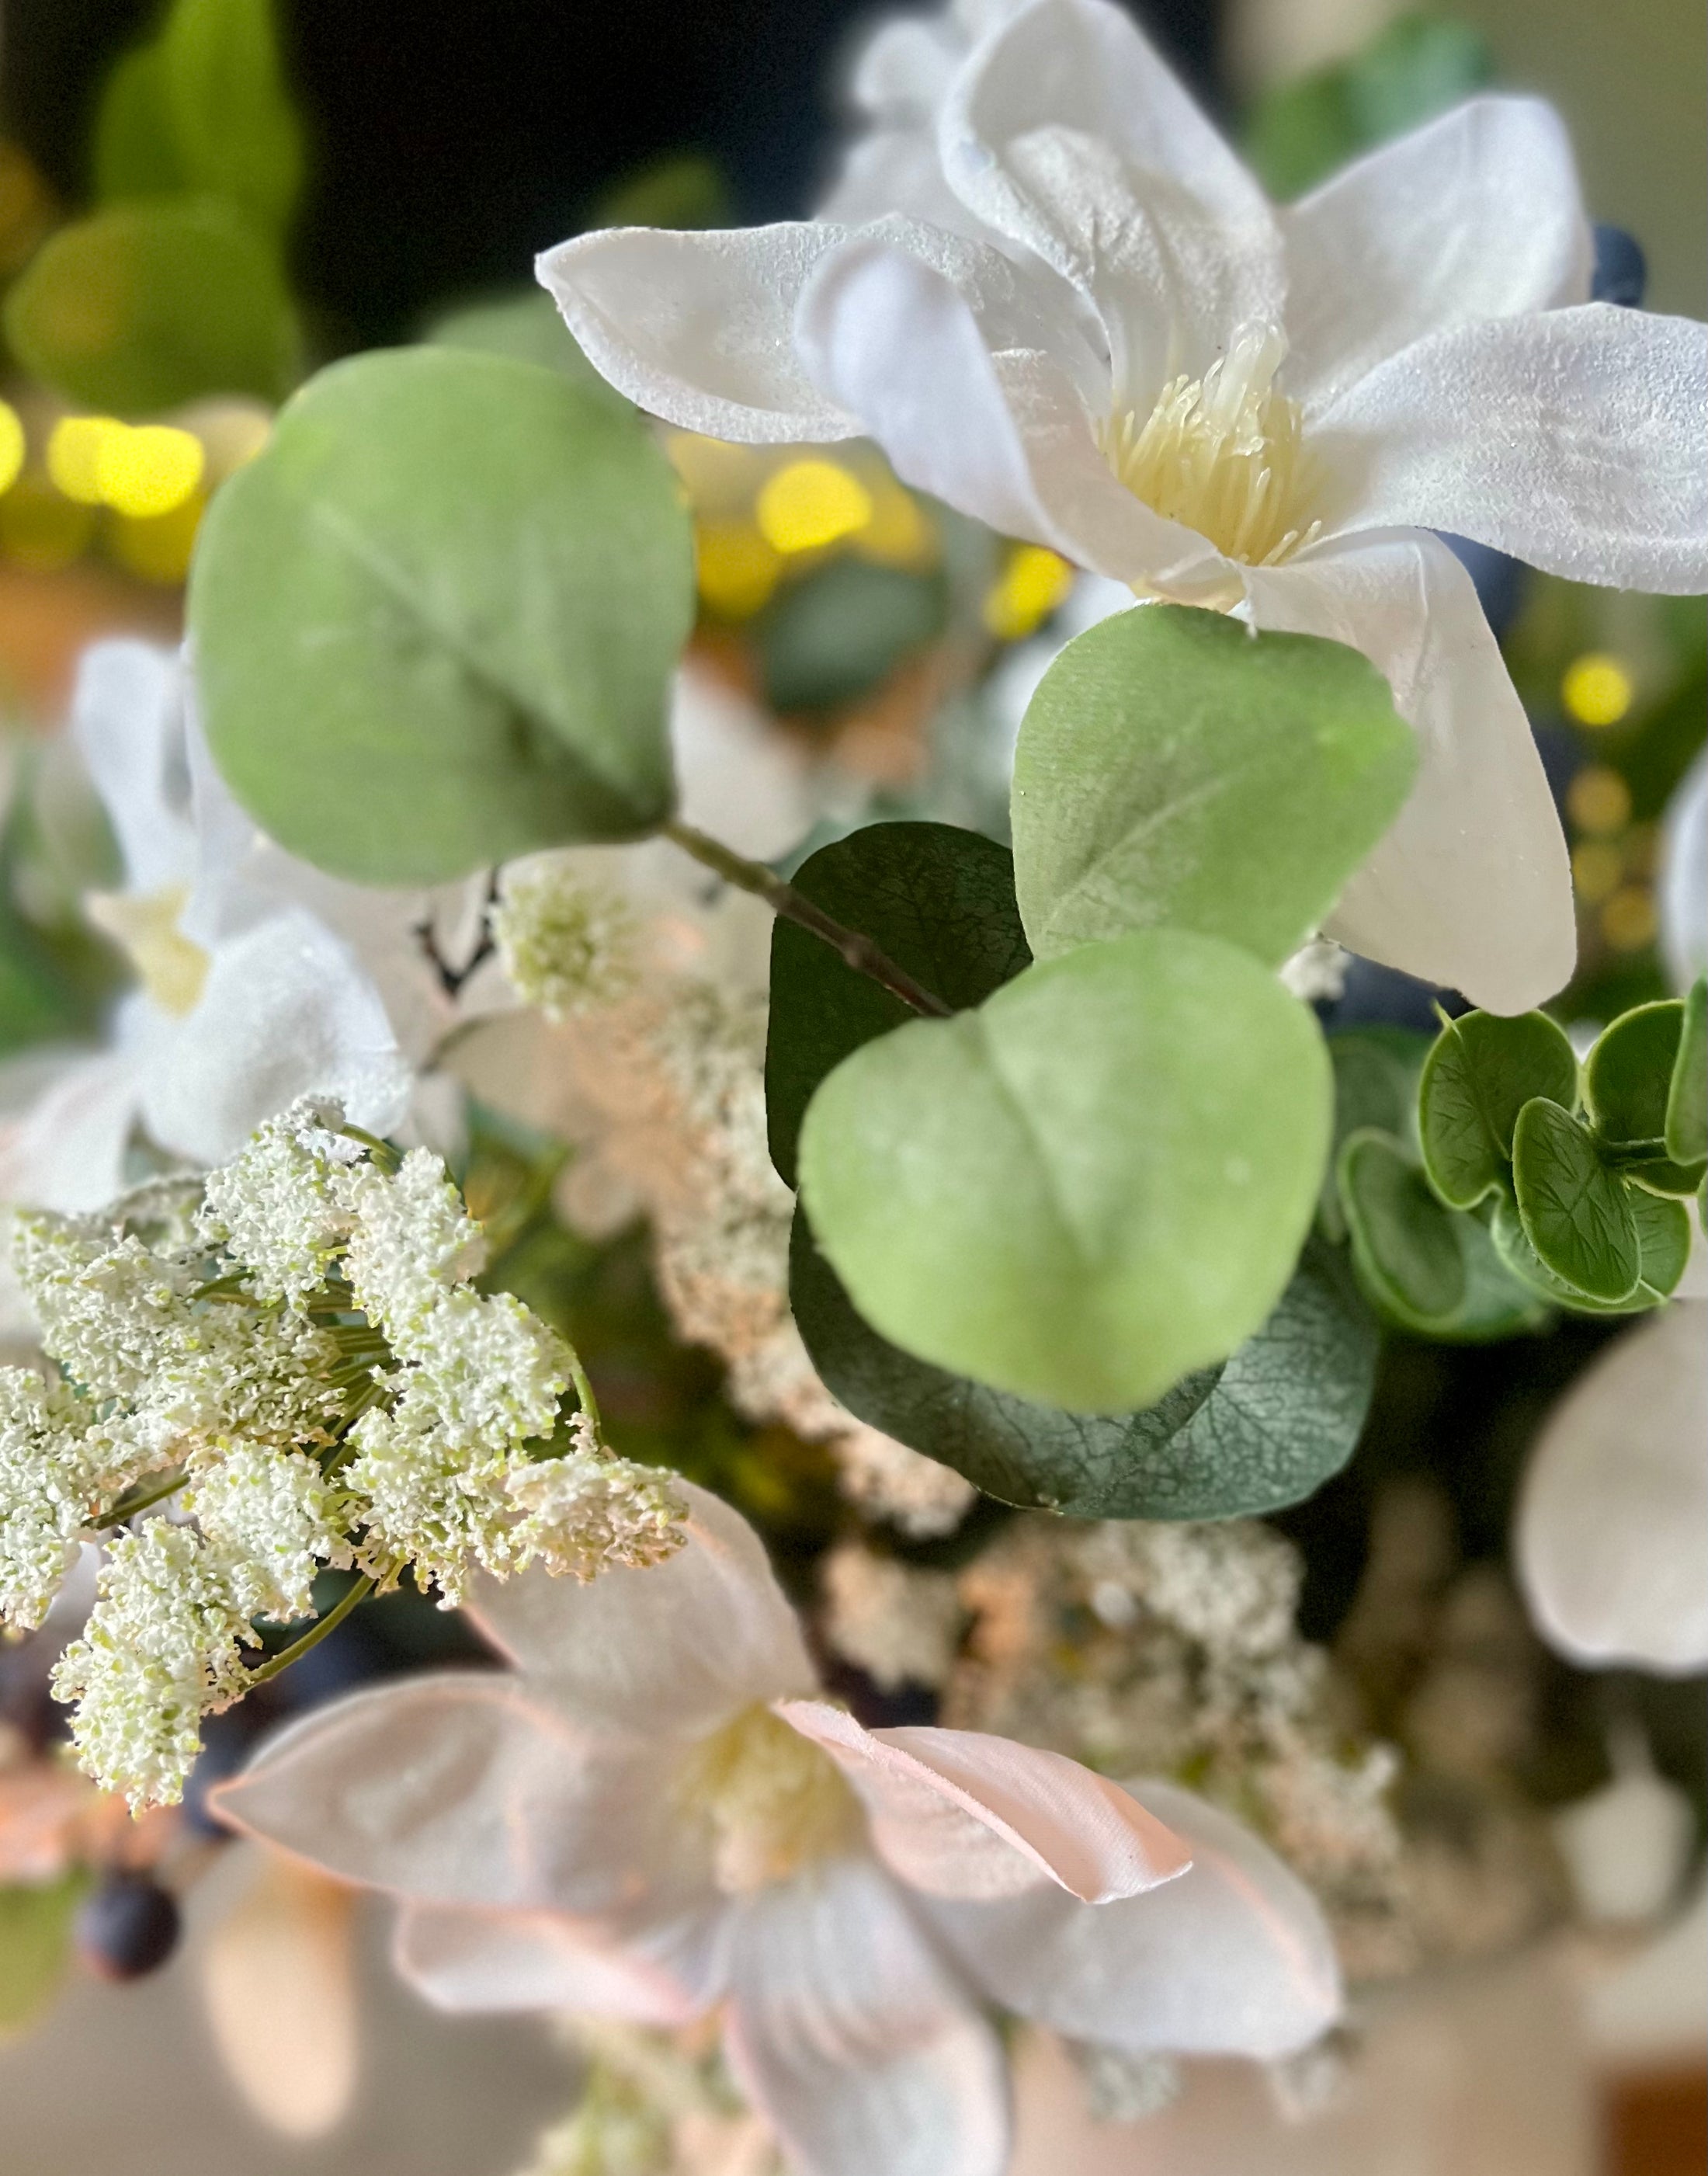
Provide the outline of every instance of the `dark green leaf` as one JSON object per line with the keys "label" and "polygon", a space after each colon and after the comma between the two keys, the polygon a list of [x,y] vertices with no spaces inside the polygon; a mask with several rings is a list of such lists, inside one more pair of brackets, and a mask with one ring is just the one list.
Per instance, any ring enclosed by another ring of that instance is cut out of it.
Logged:
{"label": "dark green leaf", "polygon": [[[978,1004],[1031,962],[1013,894],[1011,859],[1006,849],[975,833],[937,824],[896,822],[868,826],[813,853],[791,879],[797,889],[841,924],[865,934],[924,987],[957,1009]],[[914,1017],[908,1008],[869,977],[851,970],[829,944],[781,917],[773,924],[766,1074],[767,1127],[772,1159],[785,1183],[795,1185],[796,1145],[805,1107],[821,1080],[854,1049]]]}
{"label": "dark green leaf", "polygon": [[1371,1127],[1409,1145],[1415,1145],[1418,1072],[1432,1045],[1429,1036],[1407,1029],[1377,1025],[1349,1030],[1329,1036],[1328,1047],[1335,1079],[1334,1134],[1320,1213],[1326,1235],[1338,1244],[1347,1235],[1338,1192],[1337,1167],[1341,1146],[1354,1131]]}
{"label": "dark green leaf", "polygon": [[816,1368],[839,1400],[862,1420],[961,1472],[985,1493],[1008,1503],[1087,1518],[1204,1519],[1261,1515],[1304,1499],[1346,1462],[1356,1444],[1371,1395],[1377,1345],[1374,1325],[1331,1250],[1314,1241],[1269,1321],[1226,1362],[1189,1376],[1147,1411],[1105,1417],[1075,1414],[980,1384],[906,1354],[863,1321],[797,1213],[791,1250],[791,1305]]}
{"label": "dark green leaf", "polygon": [[946,597],[941,580],[842,555],[783,588],[754,624],[766,702],[778,711],[832,709],[853,700],[877,686],[907,655],[935,639],[944,625]]}
{"label": "dark green leaf", "polygon": [[1391,1135],[1366,1129],[1351,1135],[1338,1158],[1339,1189],[1352,1238],[1354,1259],[1364,1286],[1386,1312],[1409,1327],[1423,1330],[1454,1318],[1467,1297],[1467,1274],[1452,1214],[1434,1197],[1421,1169]]}
{"label": "dark green leaf", "polygon": [[1264,1321],[1284,1289],[1317,1200],[1331,1119],[1329,1064],[1314,1020],[1249,953],[1185,931],[1150,930],[1027,969],[972,1012],[911,1023],[863,1045],[821,1083],[808,1109],[798,1151],[801,1192],[816,1237],[866,1319],[903,1348],[953,1371],[1076,1412],[1120,1412],[1154,1401],[1190,1370],[1226,1357]]}
{"label": "dark green leaf", "polygon": [[1645,1311],[1659,1303],[1673,1290],[1682,1275],[1690,1248],[1689,1216],[1683,1204],[1632,1190],[1629,1199],[1638,1235],[1641,1270],[1635,1291],[1621,1303],[1597,1303],[1557,1276],[1541,1262],[1525,1234],[1516,1205],[1503,1200],[1497,1207],[1490,1231],[1495,1249],[1510,1271],[1537,1294],[1572,1312],[1593,1316],[1620,1316]]}
{"label": "dark green leaf", "polygon": [[1509,1185],[1514,1131],[1519,1112],[1532,1098],[1546,1097],[1570,1111],[1575,1102],[1578,1068],[1570,1042],[1558,1025],[1541,1012],[1509,1018],[1474,1011],[1446,1024],[1425,1063],[1419,1085],[1419,1135],[1425,1170],[1442,1200],[1463,1210]]}
{"label": "dark green leaf", "polygon": [[1641,1270],[1640,1250],[1631,1190],[1602,1161],[1588,1130],[1558,1103],[1540,1096],[1524,1105],[1514,1135],[1514,1190],[1525,1235],[1543,1265],[1586,1298],[1608,1304],[1624,1300],[1635,1292]]}
{"label": "dark green leaf", "polygon": [[1665,1116],[1664,1134],[1669,1155],[1678,1164],[1690,1164],[1708,1159],[1708,980],[1699,978],[1684,999],[1684,1015],[1678,1054],[1669,1086]]}
{"label": "dark green leaf", "polygon": [[1665,1129],[1669,1090],[1679,1051],[1685,1007],[1673,998],[1638,1006],[1612,1022],[1598,1037],[1585,1064],[1583,1080],[1586,1112],[1600,1140],[1617,1145],[1662,1141]]}
{"label": "dark green leaf", "polygon": [[32,2023],[56,1994],[69,1961],[73,1917],[89,1882],[82,1871],[75,1871],[42,1885],[0,1885],[0,2037],[16,2033]]}
{"label": "dark green leaf", "polygon": [[668,814],[673,794],[666,725],[671,679],[694,612],[690,529],[669,465],[642,423],[546,371],[496,356],[422,346],[366,355],[324,372],[282,413],[268,449],[221,489],[203,525],[188,599],[204,721],[217,760],[236,795],[279,842],[326,869],[371,884],[436,882],[534,846],[643,835]]}
{"label": "dark green leaf", "polygon": [[1254,634],[1223,615],[1156,605],[1114,615],[1067,645],[1044,677],[1026,712],[1017,752],[1011,805],[1017,885],[1027,933],[1040,960],[1141,928],[1166,924],[1225,938],[1276,966],[1321,922],[1346,882],[1399,812],[1417,766],[1416,737],[1394,711],[1388,683],[1357,651],[1309,636]]}

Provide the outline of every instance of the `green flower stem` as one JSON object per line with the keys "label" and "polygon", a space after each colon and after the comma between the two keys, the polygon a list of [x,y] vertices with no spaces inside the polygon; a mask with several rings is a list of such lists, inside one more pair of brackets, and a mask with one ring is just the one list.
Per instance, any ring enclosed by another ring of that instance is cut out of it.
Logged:
{"label": "green flower stem", "polygon": [[570,1374],[581,1407],[591,1427],[595,1438],[603,1440],[602,1422],[599,1406],[589,1379],[577,1353],[571,1347],[569,1352]]}
{"label": "green flower stem", "polygon": [[377,1580],[365,1575],[355,1580],[334,1607],[315,1623],[308,1632],[251,1671],[248,1683],[252,1686],[277,1677],[336,1629],[358,1605],[375,1591]]}
{"label": "green flower stem", "polygon": [[106,1512],[89,1522],[90,1529],[98,1531],[108,1530],[122,1524],[135,1514],[165,1499],[186,1484],[187,1475],[184,1469],[177,1468],[152,1487],[127,1494]]}
{"label": "green flower stem", "polygon": [[838,922],[794,888],[763,865],[746,858],[691,826],[675,819],[663,825],[663,835],[728,882],[762,899],[777,914],[799,925],[834,949],[851,969],[876,982],[922,1016],[950,1018],[953,1009],[910,976],[865,936]]}

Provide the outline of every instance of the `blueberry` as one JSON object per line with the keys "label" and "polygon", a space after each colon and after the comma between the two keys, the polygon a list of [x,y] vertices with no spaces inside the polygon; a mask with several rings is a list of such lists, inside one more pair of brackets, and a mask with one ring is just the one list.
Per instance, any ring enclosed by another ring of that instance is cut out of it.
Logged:
{"label": "blueberry", "polygon": [[80,1908],[76,1923],[77,1949],[86,1964],[103,1978],[120,1983],[143,1977],[164,1965],[177,1946],[181,1928],[180,1912],[175,1899],[147,1874],[126,1871],[110,1871]]}
{"label": "blueberry", "polygon": [[1642,303],[1646,281],[1646,261],[1641,247],[1630,234],[1615,226],[1598,223],[1593,229],[1594,258],[1591,299],[1635,308]]}

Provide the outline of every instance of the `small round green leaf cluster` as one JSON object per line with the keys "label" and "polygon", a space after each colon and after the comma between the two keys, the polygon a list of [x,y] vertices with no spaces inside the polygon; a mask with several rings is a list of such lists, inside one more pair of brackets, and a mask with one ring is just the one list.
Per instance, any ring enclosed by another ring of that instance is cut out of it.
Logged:
{"label": "small round green leaf cluster", "polygon": [[[337,1111],[303,1103],[263,1126],[241,1155],[205,1180],[144,1189],[95,1217],[19,1216],[13,1258],[60,1380],[18,1368],[0,1371],[0,1618],[19,1629],[41,1624],[80,1544],[115,1530],[86,1628],[57,1667],[55,1692],[77,1708],[73,1731],[84,1769],[137,1803],[176,1798],[196,1754],[200,1718],[241,1699],[262,1667],[263,1624],[312,1618],[322,1571],[354,1574],[362,1592],[394,1584],[406,1569],[453,1605],[476,1568],[503,1578],[538,1561],[550,1571],[589,1579],[606,1564],[655,1563],[678,1544],[681,1511],[663,1474],[613,1456],[602,1446],[574,1353],[515,1297],[475,1289],[485,1242],[439,1159],[344,1133]],[[173,1512],[128,1527],[134,1515],[171,1499]],[[572,1379],[584,1401],[562,1411]]]}
{"label": "small round green leaf cluster", "polygon": [[[1429,1053],[1386,1053],[1393,1070],[1386,1109],[1369,1086],[1378,1059],[1369,1038],[1345,1038],[1335,1049],[1348,1123],[1337,1152],[1335,1208],[1350,1231],[1357,1272],[1378,1310],[1405,1329],[1438,1337],[1470,1339],[1504,1336],[1540,1319],[1548,1304],[1588,1314],[1637,1313],[1662,1303],[1679,1282],[1690,1248],[1689,1196],[1700,1202],[1708,1161],[1703,984],[1685,998],[1644,1004],[1615,1020],[1599,1036],[1581,1067],[1562,1029],[1540,1012],[1510,1019],[1474,1012],[1447,1023]],[[1421,1057],[1414,1098],[1406,1077]]]}

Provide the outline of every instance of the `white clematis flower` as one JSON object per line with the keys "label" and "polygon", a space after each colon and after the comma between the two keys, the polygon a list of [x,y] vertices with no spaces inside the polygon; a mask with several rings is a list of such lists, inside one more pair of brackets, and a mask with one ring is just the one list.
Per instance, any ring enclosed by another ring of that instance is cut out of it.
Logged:
{"label": "white clematis flower", "polygon": [[1036,0],[990,29],[954,73],[936,112],[940,174],[964,216],[889,216],[858,227],[820,221],[723,233],[594,232],[545,253],[538,269],[586,353],[632,400],[680,426],[737,441],[876,439],[904,481],[1149,596],[1244,611],[1258,628],[1323,634],[1359,648],[1383,672],[1423,745],[1419,778],[1398,822],[1346,890],[1328,932],[1354,949],[1509,1013],[1537,1004],[1569,978],[1575,943],[1566,849],[1525,715],[1464,569],[1434,530],[1453,530],[1565,576],[1662,592],[1708,588],[1708,490],[1698,443],[1708,393],[1708,328],[1587,302],[1592,248],[1567,141],[1553,112],[1531,99],[1483,96],[1358,161],[1293,207],[1274,208],[1125,14],[1102,0]]}
{"label": "white clematis flower", "polygon": [[1708,1666],[1708,1314],[1700,1303],[1674,1302],[1617,1340],[1573,1386],[1550,1416],[1533,1454],[1518,1512],[1517,1562],[1532,1616],[1550,1643],[1581,1662],[1596,1665],[1630,1663],[1665,1673],[1689,1673]]}
{"label": "white clematis flower", "polygon": [[689,1541],[670,1561],[643,1573],[615,1569],[584,1588],[532,1577],[480,1587],[477,1617],[518,1674],[450,1673],[371,1689],[311,1715],[273,1739],[218,1799],[224,1816],[343,1877],[393,1892],[404,1901],[397,1953],[406,1976],[450,2009],[560,2008],[668,2024],[721,2006],[726,2048],[744,2086],[811,2176],[999,2176],[1009,2153],[1004,2059],[979,1999],[1128,2047],[1279,2054],[1315,2038],[1340,2006],[1334,1955],[1318,1908],[1290,1873],[1234,1822],[1171,1785],[1121,1787],[1064,1758],[983,1734],[924,1727],[869,1731],[821,1700],[798,1626],[751,1528],[719,1500],[687,1484]]}
{"label": "white clematis flower", "polygon": [[[87,898],[89,918],[128,955],[141,984],[118,1005],[107,1050],[68,1064],[22,1121],[0,1167],[0,1198],[73,1213],[100,1207],[123,1189],[126,1146],[138,1121],[159,1146],[206,1167],[235,1155],[259,1123],[306,1093],[334,1096],[355,1122],[382,1133],[401,1118],[411,1082],[378,992],[347,945],[275,879],[296,868],[310,884],[322,880],[263,842],[223,786],[185,702],[182,666],[175,654],[133,639],[98,644],[85,655],[74,694],[71,732],[111,822],[125,862],[123,888]],[[264,881],[255,862],[259,846],[274,861],[274,881]]]}

